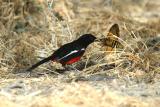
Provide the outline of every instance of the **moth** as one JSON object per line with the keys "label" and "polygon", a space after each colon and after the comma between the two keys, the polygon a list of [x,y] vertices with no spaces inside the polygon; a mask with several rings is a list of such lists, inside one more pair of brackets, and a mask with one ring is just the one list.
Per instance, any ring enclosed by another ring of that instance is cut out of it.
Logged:
{"label": "moth", "polygon": [[114,50],[116,48],[123,48],[123,45],[119,42],[118,38],[120,37],[120,32],[118,24],[113,24],[115,25],[112,25],[106,37],[102,39],[101,40],[104,46],[105,46],[105,50],[110,52]]}

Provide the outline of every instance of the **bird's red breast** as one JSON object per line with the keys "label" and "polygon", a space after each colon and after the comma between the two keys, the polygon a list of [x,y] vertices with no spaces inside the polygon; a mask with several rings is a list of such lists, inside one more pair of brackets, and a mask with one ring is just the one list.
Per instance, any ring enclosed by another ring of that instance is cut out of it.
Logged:
{"label": "bird's red breast", "polygon": [[71,64],[76,62],[80,60],[81,56],[80,56],[73,58],[65,63],[66,64]]}

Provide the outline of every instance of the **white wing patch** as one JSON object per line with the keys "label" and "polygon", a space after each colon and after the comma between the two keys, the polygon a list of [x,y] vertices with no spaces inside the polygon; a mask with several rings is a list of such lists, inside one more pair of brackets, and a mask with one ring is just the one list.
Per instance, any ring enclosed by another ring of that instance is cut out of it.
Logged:
{"label": "white wing patch", "polygon": [[72,51],[68,54],[59,59],[59,61],[63,59],[64,58],[68,57],[68,56],[78,52],[79,51],[84,51],[86,49],[84,48],[80,49],[82,50],[76,50]]}
{"label": "white wing patch", "polygon": [[84,48],[81,49],[82,51],[86,49]]}

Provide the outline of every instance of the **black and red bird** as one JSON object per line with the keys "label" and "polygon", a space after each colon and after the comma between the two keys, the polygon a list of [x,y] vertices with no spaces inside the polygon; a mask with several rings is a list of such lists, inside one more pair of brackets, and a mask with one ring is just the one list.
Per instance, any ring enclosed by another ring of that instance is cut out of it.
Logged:
{"label": "black and red bird", "polygon": [[40,61],[33,65],[28,69],[26,70],[29,71],[30,71],[34,69],[40,65],[51,60],[52,61],[58,62],[62,64],[62,66],[68,65],[76,62],[80,60],[80,59],[83,55],[88,45],[92,43],[96,40],[96,37],[91,34],[85,34],[81,36],[77,39],[78,40],[73,41],[62,46],[53,53],[53,54],[46,58]]}

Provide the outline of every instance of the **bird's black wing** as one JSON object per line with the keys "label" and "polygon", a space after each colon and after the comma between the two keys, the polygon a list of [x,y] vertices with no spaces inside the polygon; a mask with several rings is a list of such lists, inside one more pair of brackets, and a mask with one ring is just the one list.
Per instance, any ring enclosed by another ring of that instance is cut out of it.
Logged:
{"label": "bird's black wing", "polygon": [[64,45],[56,51],[54,52],[52,56],[54,56],[54,57],[56,61],[61,63],[62,65],[66,63],[68,61],[74,58],[79,57],[83,55],[85,51],[85,47],[82,46],[78,44],[78,45],[73,43],[72,44],[68,44]]}

